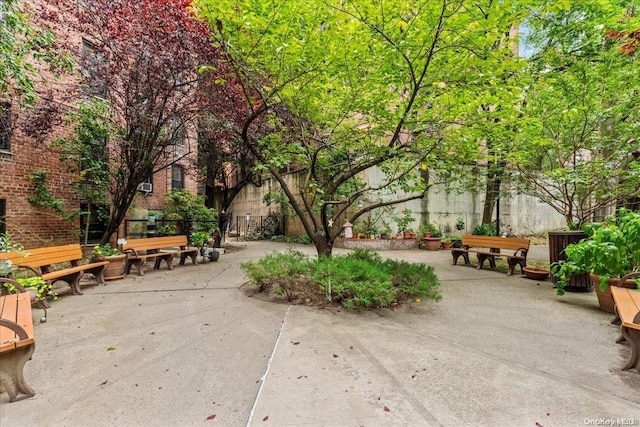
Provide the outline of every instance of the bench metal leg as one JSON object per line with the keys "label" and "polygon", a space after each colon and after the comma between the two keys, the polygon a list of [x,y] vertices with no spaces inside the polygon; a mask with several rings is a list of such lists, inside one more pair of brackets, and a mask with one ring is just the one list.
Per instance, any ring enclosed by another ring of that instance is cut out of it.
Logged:
{"label": "bench metal leg", "polygon": [[495,257],[491,255],[481,254],[479,253],[477,254],[478,258],[478,263],[477,268],[478,270],[482,269],[485,260],[489,260],[490,268],[494,269],[496,268]]}
{"label": "bench metal leg", "polygon": [[139,276],[143,276],[144,274],[144,264],[141,259],[135,259],[133,260],[128,260],[126,261],[125,270],[125,274],[130,274],[131,268],[133,266],[135,266],[137,270]]}
{"label": "bench metal leg", "polygon": [[464,252],[460,252],[452,251],[453,263],[453,265],[457,265],[457,262],[460,256],[462,256],[464,261],[466,265],[470,264],[468,253]]}
{"label": "bench metal leg", "polygon": [[0,382],[7,392],[11,402],[17,401],[34,396],[35,394],[34,390],[29,387],[24,380],[23,369],[27,361],[31,359],[35,349],[35,343],[16,349],[0,355]]}
{"label": "bench metal leg", "polygon": [[636,369],[640,374],[640,330],[633,329],[622,326],[621,331],[622,337],[628,341],[630,345],[631,349],[631,354],[629,360],[626,365],[622,368],[623,370],[630,369]]}

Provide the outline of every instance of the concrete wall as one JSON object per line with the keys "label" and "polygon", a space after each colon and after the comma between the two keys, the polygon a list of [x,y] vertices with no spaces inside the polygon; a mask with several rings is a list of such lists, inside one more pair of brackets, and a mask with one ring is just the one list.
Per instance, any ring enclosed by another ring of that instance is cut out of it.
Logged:
{"label": "concrete wall", "polygon": [[[422,223],[430,222],[436,225],[445,235],[470,234],[475,226],[481,224],[484,195],[480,193],[446,191],[441,187],[433,186],[423,200],[416,200],[396,205],[395,210],[396,215],[408,208],[414,213],[415,221],[410,227],[417,230]],[[549,206],[530,196],[513,194],[501,196],[500,203],[500,215],[501,231],[510,230],[513,235],[531,235],[542,234],[548,231],[566,228],[564,218]],[[271,212],[280,210],[278,206],[267,206],[262,202],[268,191],[275,191],[280,187],[275,180],[267,180],[261,187],[249,186],[237,196],[232,205],[231,211],[236,215],[266,215]],[[294,237],[305,233],[299,222],[294,217],[287,225],[287,234]],[[366,175],[366,179],[375,184],[384,178],[378,170],[371,170]],[[459,217],[465,221],[465,228],[459,232],[455,227]],[[394,234],[397,230],[392,218],[394,214],[390,214],[386,220],[391,227]],[[389,194],[384,199],[399,199],[405,196],[401,193]],[[300,178],[292,174],[288,178],[295,185]]]}

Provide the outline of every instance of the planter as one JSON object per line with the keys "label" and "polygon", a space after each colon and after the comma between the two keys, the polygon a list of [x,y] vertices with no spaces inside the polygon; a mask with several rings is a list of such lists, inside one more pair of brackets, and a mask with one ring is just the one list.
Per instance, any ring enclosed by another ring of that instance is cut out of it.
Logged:
{"label": "planter", "polygon": [[125,263],[126,255],[122,254],[118,255],[109,256],[102,258],[110,263],[106,265],[104,272],[104,277],[106,281],[113,280],[122,279],[124,276]]}
{"label": "planter", "polygon": [[[569,244],[578,243],[579,241],[588,237],[586,233],[582,231],[560,231],[556,232],[548,232],[549,242],[549,259],[550,265],[561,260],[566,260],[566,256],[564,250]],[[582,273],[571,277],[564,290],[568,292],[587,292],[591,290],[592,283],[588,273]],[[552,279],[554,284],[558,281],[555,277]]]}
{"label": "planter", "polygon": [[208,253],[209,259],[211,262],[218,261],[220,254],[217,250],[213,249]]}
{"label": "planter", "polygon": [[550,273],[548,270],[529,267],[524,267],[522,270],[525,275],[528,279],[540,281],[546,281]]}
{"label": "planter", "polygon": [[451,242],[442,242],[442,249],[445,250],[449,250],[451,247]]}
{"label": "planter", "polygon": [[591,274],[589,275],[595,289],[598,299],[600,309],[609,313],[615,313],[613,297],[612,297],[610,289],[611,286],[617,286],[627,288],[636,289],[637,285],[634,280],[630,279],[621,284],[620,279],[610,279],[607,281],[607,285],[604,291],[601,290],[600,285],[600,280],[598,276]]}
{"label": "planter", "polygon": [[465,224],[456,224],[456,229],[459,230],[463,230],[465,226],[463,225]]}
{"label": "planter", "polygon": [[423,239],[425,240],[427,250],[434,251],[439,249],[441,245],[441,238],[437,237],[438,238],[436,238],[432,237]]}

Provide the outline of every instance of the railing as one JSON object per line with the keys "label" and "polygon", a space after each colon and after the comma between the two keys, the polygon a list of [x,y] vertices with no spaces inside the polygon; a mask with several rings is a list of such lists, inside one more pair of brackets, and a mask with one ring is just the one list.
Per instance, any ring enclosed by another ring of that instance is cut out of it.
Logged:
{"label": "railing", "polygon": [[182,234],[190,234],[197,222],[198,225],[205,224],[210,229],[216,229],[218,225],[217,221],[204,221],[182,220],[148,219],[125,219],[124,223],[125,225],[125,238],[138,238],[155,237]]}

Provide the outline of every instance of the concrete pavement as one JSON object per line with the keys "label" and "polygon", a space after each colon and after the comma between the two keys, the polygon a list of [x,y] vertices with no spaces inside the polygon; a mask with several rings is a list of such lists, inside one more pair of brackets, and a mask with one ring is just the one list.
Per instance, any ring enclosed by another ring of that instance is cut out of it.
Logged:
{"label": "concrete pavement", "polygon": [[[223,254],[218,262],[150,272],[144,277],[130,276],[103,286],[85,287],[83,296],[67,295],[54,302],[47,323],[36,325],[36,350],[24,373],[37,396],[10,404],[6,393],[0,396],[0,426],[180,426],[184,425],[257,426],[537,426],[567,426],[600,425],[607,419],[640,426],[640,373],[620,370],[629,354],[628,346],[616,344],[617,328],[609,323],[611,316],[598,310],[595,295],[575,293],[556,298],[550,282],[540,283],[491,271],[451,265],[449,252],[407,251],[387,252],[382,255],[433,265],[442,283],[443,301],[408,304],[396,310],[380,310],[363,313],[270,303],[245,296],[238,288],[246,281],[238,263],[258,258],[266,252],[287,246],[268,242],[247,242],[245,250]],[[546,259],[545,248],[534,248],[532,258]],[[296,246],[312,255],[312,247]],[[33,310],[36,323],[41,312]]]}

